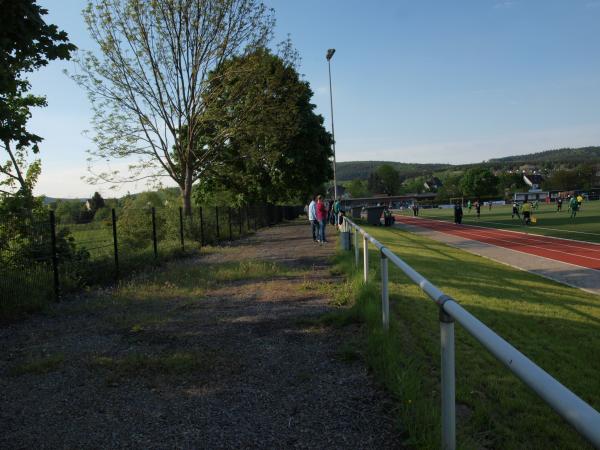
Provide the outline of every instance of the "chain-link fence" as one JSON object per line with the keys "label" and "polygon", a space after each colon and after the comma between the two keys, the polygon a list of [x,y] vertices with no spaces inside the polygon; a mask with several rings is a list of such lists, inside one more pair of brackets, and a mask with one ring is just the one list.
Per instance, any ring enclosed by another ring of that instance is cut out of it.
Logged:
{"label": "chain-link fence", "polygon": [[296,218],[302,211],[301,207],[278,206],[266,204],[236,208],[216,206],[196,208],[191,216],[185,216],[180,208],[132,208],[112,209],[108,218],[84,224],[61,223],[50,210],[47,214],[24,214],[0,219],[0,317],[10,316],[14,313],[38,309],[48,301],[57,300],[63,295],[86,287],[108,284],[136,271],[172,258],[200,251],[202,246],[238,239],[263,227]]}

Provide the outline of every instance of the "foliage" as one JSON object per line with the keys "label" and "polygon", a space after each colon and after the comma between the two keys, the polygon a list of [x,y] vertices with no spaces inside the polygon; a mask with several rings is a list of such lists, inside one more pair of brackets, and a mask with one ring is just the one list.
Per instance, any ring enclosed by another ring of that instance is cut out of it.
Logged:
{"label": "foliage", "polygon": [[460,182],[460,187],[463,194],[467,196],[479,197],[491,195],[495,195],[497,192],[497,185],[498,179],[489,169],[482,167],[477,168],[473,168],[466,171]]}
{"label": "foliage", "polygon": [[355,198],[367,197],[371,194],[369,190],[367,181],[355,179],[346,184],[346,188],[352,197]]}
{"label": "foliage", "polygon": [[191,214],[192,184],[203,176],[215,156],[215,149],[203,147],[204,126],[200,119],[211,102],[217,98],[205,95],[208,72],[220,66],[229,57],[262,44],[270,37],[273,24],[271,13],[259,0],[158,1],[126,0],[95,0],[89,2],[83,13],[91,36],[101,49],[101,56],[86,51],[78,60],[82,72],[73,77],[87,89],[94,108],[95,142],[98,148],[90,155],[102,161],[110,159],[136,161],[128,165],[125,177],[117,171],[97,174],[91,177],[115,183],[145,179],[156,180],[161,177],[171,177],[180,189],[186,214]]}
{"label": "foliage", "polygon": [[501,173],[498,177],[498,194],[504,195],[527,189],[529,189],[523,178],[523,175],[520,173],[508,173],[504,172],[506,173]]}
{"label": "foliage", "polygon": [[600,147],[595,147],[572,148],[567,148],[552,150],[529,154],[490,159],[489,163],[516,164],[540,164],[545,162],[560,163],[565,163],[572,165],[583,163],[600,162]]}
{"label": "foliage", "polygon": [[374,193],[383,193],[389,195],[394,195],[399,192],[401,184],[401,179],[397,170],[391,165],[387,164],[383,164],[370,174],[368,181],[368,190]]}
{"label": "foliage", "polygon": [[323,126],[323,117],[314,113],[315,105],[309,102],[313,94],[307,82],[301,80],[291,60],[287,61],[264,48],[258,48],[249,54],[229,59],[209,76],[209,86],[204,95],[208,98],[214,98],[202,119],[208,138],[207,146],[215,150],[216,155],[210,168],[206,172],[199,189],[205,197],[208,192],[228,190],[237,195],[237,201],[249,202],[257,201],[283,202],[306,198],[331,177],[330,151],[330,137]]}
{"label": "foliage", "polygon": [[585,189],[589,189],[596,186],[600,186],[600,164],[596,165],[580,165],[571,170],[563,169],[556,171],[546,178],[542,184],[543,188],[549,190],[562,190]]}
{"label": "foliage", "polygon": [[15,195],[18,191],[25,195],[30,195],[41,170],[39,159],[28,164],[28,151],[30,147],[34,154],[39,153],[39,144],[43,138],[27,130],[27,123],[31,115],[30,108],[47,106],[45,97],[29,94],[30,84],[26,75],[46,65],[49,61],[57,59],[68,59],[75,46],[69,43],[67,35],[64,31],[59,31],[56,26],[46,24],[43,18],[48,11],[36,4],[35,0],[3,1],[0,16],[0,145],[6,153],[7,160],[0,163],[0,193],[5,196]]}
{"label": "foliage", "polygon": [[105,206],[105,202],[101,195],[97,192],[96,191],[90,200],[90,207],[91,209],[94,213],[99,209]]}

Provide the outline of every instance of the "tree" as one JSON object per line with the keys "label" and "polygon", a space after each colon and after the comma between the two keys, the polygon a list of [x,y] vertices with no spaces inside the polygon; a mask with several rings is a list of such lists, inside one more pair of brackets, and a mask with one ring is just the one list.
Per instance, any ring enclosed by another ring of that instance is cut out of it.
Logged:
{"label": "tree", "polygon": [[460,182],[460,186],[463,194],[467,196],[480,197],[484,196],[497,195],[498,178],[487,168],[483,167],[477,167],[466,170]]}
{"label": "tree", "polygon": [[384,193],[391,196],[396,194],[399,192],[401,184],[401,179],[397,170],[392,166],[388,164],[383,164],[370,174],[368,182],[368,189],[374,193]]}
{"label": "tree", "polygon": [[313,94],[308,83],[301,80],[292,60],[272,54],[267,48],[259,48],[249,54],[230,59],[210,75],[210,85],[204,95],[219,98],[211,103],[202,119],[207,132],[206,146],[216,150],[214,164],[206,172],[201,188],[205,192],[229,190],[238,195],[239,201],[247,202],[255,200],[280,202],[307,198],[332,176],[330,158],[330,137],[323,125],[323,117],[314,113],[315,105],[310,102]]}
{"label": "tree", "polygon": [[262,44],[270,37],[273,24],[272,13],[258,0],[172,0],[154,1],[132,0],[93,0],[84,11],[84,17],[93,40],[98,43],[103,54],[99,57],[87,51],[78,61],[83,72],[73,77],[88,91],[94,109],[95,143],[98,148],[90,153],[101,160],[120,159],[130,163],[125,177],[118,171],[93,175],[92,180],[104,180],[112,183],[169,177],[180,187],[185,214],[191,215],[191,196],[193,183],[201,178],[215,156],[213,149],[205,149],[201,143],[205,129],[201,118],[210,102],[216,98],[205,95],[208,73],[221,65],[229,57]]}
{"label": "tree", "polygon": [[29,148],[36,155],[39,151],[38,144],[42,141],[42,137],[27,131],[27,123],[31,115],[30,108],[47,106],[45,97],[29,94],[30,84],[26,77],[27,74],[47,65],[49,61],[57,59],[68,59],[75,46],[69,43],[67,34],[63,31],[59,31],[56,25],[47,25],[42,18],[49,12],[36,4],[34,0],[20,0],[1,2],[0,27],[0,145],[6,153],[7,160],[0,164],[0,193],[4,196],[13,196],[18,193],[26,197],[31,197],[31,193],[41,169],[39,159],[27,164]]}
{"label": "tree", "polygon": [[370,193],[367,185],[367,181],[365,180],[354,179],[347,185],[347,189],[353,198],[357,198],[366,197],[370,195]]}
{"label": "tree", "polygon": [[91,209],[94,213],[105,206],[105,202],[101,195],[97,192],[96,191],[90,200],[90,204]]}

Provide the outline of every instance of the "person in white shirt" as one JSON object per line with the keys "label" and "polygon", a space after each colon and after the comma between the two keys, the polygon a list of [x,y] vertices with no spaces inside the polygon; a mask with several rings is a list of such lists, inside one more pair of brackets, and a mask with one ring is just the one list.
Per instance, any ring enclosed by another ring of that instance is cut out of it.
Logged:
{"label": "person in white shirt", "polygon": [[319,239],[319,223],[317,219],[316,206],[315,196],[313,196],[312,200],[309,205],[308,210],[308,218],[311,224],[312,233],[313,241],[318,243]]}

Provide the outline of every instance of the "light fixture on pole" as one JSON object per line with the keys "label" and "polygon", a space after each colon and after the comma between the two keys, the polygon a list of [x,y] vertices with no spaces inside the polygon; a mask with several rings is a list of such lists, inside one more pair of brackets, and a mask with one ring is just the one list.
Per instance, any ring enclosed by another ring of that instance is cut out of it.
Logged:
{"label": "light fixture on pole", "polygon": [[335,49],[328,49],[327,51],[326,58],[328,62],[329,77],[330,97],[331,119],[332,140],[333,156],[333,164],[334,186],[334,200],[337,200],[337,190],[336,167],[336,161],[335,140],[334,125],[333,108],[332,91],[331,72],[331,68],[330,61],[333,56],[335,52]]}

